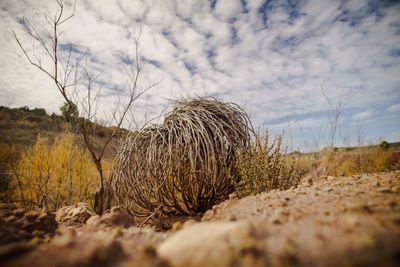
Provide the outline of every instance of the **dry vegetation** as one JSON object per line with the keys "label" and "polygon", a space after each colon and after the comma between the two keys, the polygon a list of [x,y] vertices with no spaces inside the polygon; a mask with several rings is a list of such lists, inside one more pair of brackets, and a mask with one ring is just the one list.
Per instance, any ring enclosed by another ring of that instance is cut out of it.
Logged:
{"label": "dry vegetation", "polygon": [[[247,116],[237,105],[210,98],[198,98],[179,101],[161,124],[130,133],[120,148],[111,169],[111,158],[103,161],[104,170],[111,174],[114,192],[121,207],[115,207],[99,216],[91,209],[98,181],[97,171],[84,144],[77,135],[70,132],[39,133],[34,144],[25,146],[9,143],[0,143],[1,192],[0,219],[0,262],[12,266],[30,266],[33,261],[40,266],[132,266],[190,266],[194,255],[198,256],[198,266],[264,266],[365,266],[365,262],[382,263],[394,263],[398,252],[398,207],[399,171],[380,175],[355,175],[351,177],[333,177],[327,175],[339,175],[361,174],[399,169],[400,152],[388,144],[359,148],[326,149],[310,154],[286,153],[281,135],[271,139],[267,132],[263,135],[254,134]],[[365,248],[372,257],[365,260]],[[209,223],[208,220],[224,220],[218,223]],[[188,218],[200,219],[204,222],[198,223]],[[88,122],[95,129],[95,124]]]}
{"label": "dry vegetation", "polygon": [[[15,203],[19,206],[28,210],[40,208],[45,208],[49,210],[54,210],[66,205],[83,201],[93,205],[93,195],[97,185],[97,174],[91,161],[90,156],[84,148],[82,138],[71,131],[69,123],[62,116],[54,115],[48,116],[44,109],[30,109],[26,107],[13,109],[1,107],[0,112],[0,187],[0,202]],[[115,155],[116,142],[113,142],[105,154],[104,166],[107,174],[110,168],[112,160]],[[110,134],[113,130],[96,124],[96,134],[93,138],[95,142],[101,142],[104,137]]]}
{"label": "dry vegetation", "polygon": [[377,146],[372,148],[366,149],[359,149],[354,151],[346,152],[342,152],[342,161],[339,166],[340,173],[346,176],[358,174],[363,173],[374,173],[387,171],[400,170],[400,152],[393,149],[387,149]]}
{"label": "dry vegetation", "polygon": [[[329,217],[342,219],[337,214],[353,210],[371,213],[370,200],[376,200],[373,206],[394,213],[398,207],[397,197],[379,195],[398,193],[398,172],[376,178],[361,175],[400,169],[400,151],[386,142],[374,146],[338,149],[334,147],[340,117],[345,107],[357,92],[333,103],[322,87],[322,93],[328,102],[329,136],[329,148],[309,153],[287,153],[280,135],[270,139],[268,132],[256,134],[248,116],[238,105],[209,97],[178,100],[160,125],[140,125],[135,119],[133,107],[138,98],[159,83],[150,81],[144,86],[140,81],[143,65],[139,51],[140,33],[134,37],[135,57],[125,68],[127,76],[126,99],[118,96],[109,121],[110,127],[99,126],[95,121],[101,88],[96,88],[98,76],[84,62],[83,58],[72,58],[73,44],[63,56],[60,50],[62,26],[75,15],[75,6],[70,15],[66,15],[63,0],[57,0],[58,9],[53,16],[38,12],[45,25],[34,25],[26,17],[21,21],[22,29],[32,42],[40,45],[43,54],[30,53],[22,39],[12,30],[13,36],[29,63],[46,75],[66,102],[61,108],[62,115],[48,115],[44,109],[30,109],[26,107],[15,109],[0,107],[0,203],[0,237],[14,238],[2,240],[6,246],[0,248],[0,266],[3,257],[13,257],[31,250],[41,242],[49,242],[50,246],[39,246],[43,251],[38,250],[39,265],[47,266],[49,251],[57,255],[57,266],[86,266],[108,264],[113,265],[126,256],[119,243],[114,240],[124,235],[129,243],[134,235],[138,239],[127,251],[133,252],[141,245],[152,260],[159,260],[160,251],[143,243],[146,229],[130,228],[134,232],[130,237],[126,228],[135,224],[140,227],[148,224],[159,230],[183,228],[171,223],[178,219],[199,218],[207,211],[202,220],[217,217],[227,211],[232,203],[250,203],[250,206],[241,206],[232,214],[224,215],[224,220],[246,219],[252,216],[263,219],[258,231],[267,224],[268,232],[260,233],[259,240],[273,235],[277,225],[284,226],[270,243],[274,246],[261,252],[259,244],[245,242],[246,238],[256,233],[252,227],[244,238],[233,234],[233,240],[218,235],[218,226],[213,224],[202,233],[196,232],[183,241],[200,236],[200,248],[218,256],[214,262],[221,263],[220,255],[228,254],[214,249],[219,247],[212,242],[213,238],[235,243],[232,247],[241,249],[233,252],[247,261],[259,257],[260,266],[267,265],[268,258],[285,235],[289,237],[283,255],[289,266],[297,265],[294,249],[299,253],[303,244],[317,244],[297,238],[296,233],[304,234],[304,224],[295,225],[293,233],[284,228],[286,224],[307,219],[317,213],[309,207],[319,206],[320,215],[314,217],[317,221],[305,227],[322,230],[315,237],[324,241],[328,222],[321,219]],[[385,227],[360,227],[359,222],[350,217],[350,224],[368,233],[370,229],[380,230]],[[347,197],[347,203],[363,198],[362,204],[340,206],[340,197]],[[127,131],[121,127],[127,124],[137,125],[138,131]],[[399,218],[382,217],[390,221],[389,226],[398,225]],[[239,223],[221,223],[223,231],[227,231],[226,225],[239,225],[240,232],[244,229]],[[391,242],[396,239],[397,230],[386,232]],[[76,235],[73,226],[87,230],[86,234]],[[351,249],[358,235],[346,239]],[[51,66],[42,66],[42,58],[50,60]],[[186,253],[190,262],[197,251]],[[304,255],[309,251],[320,253],[318,249],[305,248]],[[301,260],[308,266],[308,256],[300,256]],[[26,256],[23,265],[30,265],[32,260]],[[102,243],[102,235],[107,236],[108,246]],[[343,242],[334,245],[332,251],[336,252]],[[58,241],[51,243],[52,236],[59,234]],[[148,234],[147,238],[154,241],[154,233]],[[47,29],[44,33],[36,29],[42,26]],[[225,266],[243,266],[239,262]],[[224,200],[238,196],[241,200]],[[113,229],[111,234],[100,231]],[[346,219],[343,228],[349,230]],[[334,231],[337,225],[331,222],[331,227]],[[181,239],[178,245],[185,248]],[[178,249],[177,258],[183,255]],[[76,90],[84,92],[80,97]],[[336,237],[333,230],[329,236]],[[30,240],[28,245],[21,240]],[[287,208],[294,202],[294,208]],[[382,256],[376,253],[378,261]],[[71,241],[76,237],[81,241]],[[167,264],[162,260],[160,266]],[[22,241],[18,244],[6,244]],[[63,254],[70,249],[70,254]]]}
{"label": "dry vegetation", "polygon": [[238,156],[237,167],[241,178],[236,184],[236,190],[241,197],[268,191],[275,189],[284,190],[297,186],[303,172],[298,168],[299,156],[295,155],[288,155],[282,152],[282,136],[278,136],[272,141],[270,139],[267,131],[264,136],[256,135],[255,140],[248,149],[241,151],[239,158]]}
{"label": "dry vegetation", "polygon": [[[186,214],[191,215],[205,211],[217,203],[227,198],[229,194],[235,191],[240,197],[256,194],[274,189],[286,189],[296,186],[302,177],[307,176],[315,179],[324,175],[353,175],[398,170],[400,165],[400,153],[396,147],[391,147],[385,142],[379,145],[360,148],[325,149],[319,152],[306,154],[296,153],[287,154],[282,144],[282,136],[271,139],[266,131],[265,135],[254,134],[247,116],[239,107],[233,104],[227,104],[212,98],[200,98],[178,101],[171,112],[167,114],[163,124],[149,127],[130,134],[119,151],[113,170],[114,188],[118,203],[132,214],[137,216]],[[30,110],[26,108],[14,109],[1,108],[2,141],[0,145],[1,201],[8,203],[13,202],[26,209],[45,208],[53,211],[63,206],[83,201],[93,206],[93,198],[97,185],[97,178],[96,170],[82,141],[78,136],[66,131],[68,124],[61,116],[49,116],[40,109]],[[113,131],[106,128],[93,124],[96,129],[98,142]],[[107,174],[110,170],[113,158],[113,150],[107,150],[104,169]],[[29,142],[12,135],[14,130],[29,135]],[[35,130],[20,127],[29,122]],[[116,148],[116,141],[111,147]]]}
{"label": "dry vegetation", "polygon": [[400,151],[396,142],[391,147],[381,145],[386,143],[384,140],[381,144],[362,147],[334,148],[326,148],[317,152],[303,154],[299,154],[298,165],[298,170],[301,172],[306,173],[308,177],[315,179],[321,176],[325,176],[329,175],[336,176],[347,176],[361,174],[368,174],[393,171],[400,169]]}
{"label": "dry vegetation", "polygon": [[87,151],[77,145],[72,134],[67,134],[63,133],[55,139],[53,143],[46,137],[39,136],[36,143],[33,147],[22,153],[13,171],[15,177],[14,186],[16,195],[20,197],[14,200],[18,202],[26,209],[43,208],[51,210],[55,210],[67,205],[80,202],[86,202],[91,203],[93,193],[97,185],[95,175],[96,171],[91,163],[90,156]]}
{"label": "dry vegetation", "polygon": [[133,133],[125,142],[116,159],[113,188],[119,204],[126,208],[129,212],[137,216],[146,216],[157,211],[163,214],[193,214],[206,211],[216,203],[226,199],[234,189],[234,183],[240,179],[235,163],[239,150],[245,150],[249,145],[252,130],[247,115],[237,105],[230,103],[225,103],[213,98],[200,98],[177,101],[173,110],[167,114],[163,124],[146,128],[138,132]]}

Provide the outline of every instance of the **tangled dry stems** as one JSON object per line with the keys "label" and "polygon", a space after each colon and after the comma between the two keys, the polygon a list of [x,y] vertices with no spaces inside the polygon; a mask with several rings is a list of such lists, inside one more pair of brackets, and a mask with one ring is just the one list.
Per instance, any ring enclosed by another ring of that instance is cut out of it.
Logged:
{"label": "tangled dry stems", "polygon": [[205,98],[189,99],[177,101],[172,111],[167,114],[162,125],[155,125],[134,133],[128,137],[116,158],[113,170],[113,189],[118,202],[132,214],[138,216],[148,216],[157,210],[162,214],[191,214],[207,210],[216,203],[225,199],[233,190],[239,178],[236,168],[235,161],[239,151],[249,146],[252,129],[248,116],[240,107],[232,103],[225,103],[210,97]]}

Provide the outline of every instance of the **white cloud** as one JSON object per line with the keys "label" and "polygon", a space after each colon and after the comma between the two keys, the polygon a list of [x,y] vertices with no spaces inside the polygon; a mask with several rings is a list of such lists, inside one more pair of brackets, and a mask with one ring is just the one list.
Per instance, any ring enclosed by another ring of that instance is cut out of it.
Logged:
{"label": "white cloud", "polygon": [[327,122],[328,122],[327,118],[306,118],[308,119],[294,120],[288,120],[274,124],[272,124],[269,126],[279,129],[286,129],[290,127],[298,130],[301,129],[313,128],[326,127]]}
{"label": "white cloud", "polygon": [[[272,1],[267,5],[261,0],[238,1],[217,1],[213,10],[209,1],[162,1],[128,0],[106,1],[82,0],[77,3],[76,17],[64,25],[63,38],[90,51],[93,57],[92,68],[102,73],[102,78],[112,90],[114,85],[123,87],[126,80],[122,66],[122,57],[133,53],[132,30],[142,27],[141,46],[141,55],[155,65],[147,64],[147,72],[162,83],[140,102],[141,107],[147,103],[149,112],[158,113],[168,100],[179,97],[210,94],[243,105],[252,116],[256,125],[286,116],[326,112],[327,104],[321,93],[321,84],[326,80],[324,86],[329,96],[335,100],[356,90],[361,90],[346,107],[364,110],[378,104],[383,105],[395,98],[400,99],[398,88],[400,81],[400,57],[391,55],[392,51],[399,51],[400,35],[399,3],[386,7],[379,4],[367,15],[369,1],[347,1],[344,5],[339,1],[300,1],[292,7],[283,1]],[[14,98],[14,105],[41,106],[56,112],[62,101],[50,80],[26,63],[15,43],[6,31],[1,31],[0,54],[2,61],[0,68],[0,104]],[[0,2],[0,22],[4,29],[18,29],[16,19],[25,15],[32,16],[34,7],[53,13],[56,6],[53,1],[38,2],[33,0],[19,1],[6,0]],[[367,111],[354,115],[355,120],[366,116],[375,120],[378,113]],[[103,100],[108,108],[110,96]],[[314,124],[314,117],[310,119],[307,123]]]}
{"label": "white cloud", "polygon": [[240,13],[242,10],[241,4],[239,0],[219,0],[221,1],[217,1],[215,8],[215,14],[222,19],[227,20],[231,18],[236,17],[238,13]]}
{"label": "white cloud", "polygon": [[400,102],[399,104],[395,104],[387,108],[387,111],[392,112],[399,112],[400,110]]}
{"label": "white cloud", "polygon": [[373,113],[372,111],[362,111],[364,112],[360,112],[354,115],[353,114],[353,119],[357,121],[361,121],[366,120],[372,117]]}

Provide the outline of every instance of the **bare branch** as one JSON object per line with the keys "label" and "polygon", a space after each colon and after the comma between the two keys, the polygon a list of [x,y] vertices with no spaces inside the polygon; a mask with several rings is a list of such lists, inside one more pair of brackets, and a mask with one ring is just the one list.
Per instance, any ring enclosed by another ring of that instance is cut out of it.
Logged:
{"label": "bare branch", "polygon": [[[51,16],[45,12],[39,10],[34,14],[43,18],[43,25],[44,30],[32,24],[30,20],[24,18],[22,22],[22,29],[27,36],[32,40],[32,51],[28,51],[14,31],[12,31],[12,35],[15,40],[30,64],[34,66],[49,77],[54,83],[67,104],[72,107],[77,107],[77,103],[81,104],[82,118],[77,111],[73,120],[82,135],[87,149],[99,174],[100,201],[102,202],[97,210],[101,213],[104,207],[102,198],[104,197],[104,175],[102,163],[102,159],[109,145],[117,136],[122,126],[134,104],[141,96],[158,84],[158,82],[151,83],[143,88],[139,87],[140,76],[142,75],[144,64],[141,60],[139,49],[141,30],[134,36],[135,54],[135,61],[129,66],[125,68],[128,79],[127,84],[128,97],[126,102],[117,96],[117,101],[113,111],[112,118],[115,123],[115,127],[111,134],[107,136],[103,142],[99,144],[95,141],[93,137],[96,133],[96,126],[92,121],[96,120],[97,109],[101,93],[101,84],[98,82],[101,74],[93,75],[89,70],[87,61],[82,65],[82,60],[86,57],[87,53],[82,53],[79,57],[75,57],[72,43],[68,43],[67,49],[63,49],[61,39],[64,36],[61,30],[61,26],[75,15],[76,7],[76,1],[74,1],[73,10],[71,14],[66,16],[65,6],[62,0],[56,0],[58,7],[55,13]],[[83,87],[85,91],[85,97],[79,92]],[[51,62],[50,67],[45,63]],[[80,82],[84,79],[85,83]]]}

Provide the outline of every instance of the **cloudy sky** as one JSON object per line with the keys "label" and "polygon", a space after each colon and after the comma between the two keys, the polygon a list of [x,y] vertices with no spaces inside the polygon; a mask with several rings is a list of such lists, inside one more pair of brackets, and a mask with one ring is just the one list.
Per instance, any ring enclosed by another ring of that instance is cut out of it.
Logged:
{"label": "cloudy sky", "polygon": [[[400,3],[396,1],[365,1],[361,0],[349,1],[317,0],[287,1],[237,0],[184,1],[162,0],[156,1],[134,0],[77,0],[75,17],[62,25],[61,50],[66,51],[67,43],[74,44],[73,55],[75,59],[86,53],[89,70],[101,74],[99,79],[103,88],[102,97],[103,108],[98,116],[104,117],[114,102],[113,95],[124,93],[126,86],[126,77],[123,66],[131,61],[134,50],[133,36],[141,27],[140,52],[141,59],[148,64],[141,81],[144,86],[149,82],[158,81],[159,85],[146,94],[137,104],[137,116],[159,114],[171,99],[207,95],[238,103],[250,114],[255,127],[267,127],[273,134],[285,131],[286,143],[293,149],[311,147],[314,139],[322,146],[327,143],[329,105],[322,93],[323,88],[332,105],[337,106],[351,98],[340,117],[337,138],[338,145],[356,144],[358,135],[369,141],[381,140],[400,141]],[[2,0],[0,4],[0,54],[2,62],[0,66],[0,105],[43,107],[49,112],[58,112],[62,97],[48,78],[28,64],[9,32],[14,28],[30,51],[32,44],[19,30],[21,19],[25,16],[38,23],[37,9],[53,15],[57,9],[56,1]],[[66,14],[72,11],[73,2],[65,1]]]}

